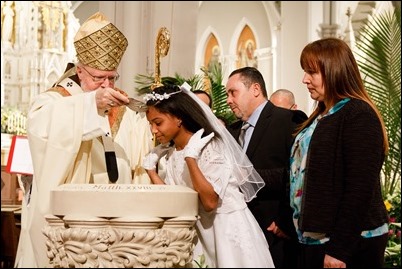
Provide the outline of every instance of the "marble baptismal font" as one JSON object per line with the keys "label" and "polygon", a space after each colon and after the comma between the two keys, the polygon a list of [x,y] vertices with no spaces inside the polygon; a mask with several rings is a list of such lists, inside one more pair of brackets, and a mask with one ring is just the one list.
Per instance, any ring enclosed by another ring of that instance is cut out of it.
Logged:
{"label": "marble baptismal font", "polygon": [[197,237],[194,225],[197,219],[198,209],[198,194],[193,190],[183,186],[157,185],[65,184],[58,187],[51,194],[52,214],[46,217],[48,225],[42,230],[47,238],[48,257],[51,265],[55,268],[87,267],[130,268],[164,268],[191,267],[194,244]]}

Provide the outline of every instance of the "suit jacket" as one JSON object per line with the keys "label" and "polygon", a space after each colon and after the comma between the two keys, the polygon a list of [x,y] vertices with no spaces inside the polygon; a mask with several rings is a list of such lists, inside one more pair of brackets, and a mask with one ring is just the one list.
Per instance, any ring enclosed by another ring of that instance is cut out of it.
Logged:
{"label": "suit jacket", "polygon": [[[265,233],[268,226],[274,221],[284,230],[289,233],[293,233],[294,228],[291,222],[291,214],[287,189],[289,185],[289,165],[290,151],[293,140],[293,134],[298,123],[301,123],[300,117],[295,117],[295,111],[274,106],[269,100],[261,112],[255,127],[247,149],[246,154],[254,166],[265,182],[265,186],[257,193],[257,197],[249,203],[249,207]],[[239,136],[242,121],[238,121],[227,127],[229,131],[237,140]]]}

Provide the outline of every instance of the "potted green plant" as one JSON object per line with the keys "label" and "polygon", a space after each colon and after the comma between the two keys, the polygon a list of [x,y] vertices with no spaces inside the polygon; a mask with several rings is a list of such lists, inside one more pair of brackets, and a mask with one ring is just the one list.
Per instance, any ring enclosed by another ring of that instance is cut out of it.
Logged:
{"label": "potted green plant", "polygon": [[367,22],[366,27],[363,29],[357,44],[359,58],[358,62],[366,88],[374,102],[375,102],[383,117],[387,130],[390,148],[382,170],[383,174],[383,197],[386,198],[387,194],[392,194],[396,190],[396,186],[400,184],[401,174],[401,32],[400,9],[396,7],[393,13],[383,13]]}
{"label": "potted green plant", "polygon": [[358,51],[358,62],[362,75],[366,89],[380,111],[383,117],[388,135],[389,145],[389,152],[386,157],[382,170],[382,190],[383,198],[389,214],[389,227],[390,229],[388,241],[385,253],[385,266],[389,268],[400,268],[401,264],[401,219],[400,221],[401,183],[401,19],[400,2],[392,12],[383,13],[374,17],[367,22],[361,33],[360,38],[356,44]]}
{"label": "potted green plant", "polygon": [[[236,119],[226,102],[226,93],[224,85],[222,83],[222,69],[220,65],[214,65],[211,69],[201,68],[202,74],[197,74],[189,78],[185,78],[176,73],[174,77],[164,76],[166,77],[161,77],[161,84],[169,84],[180,85],[186,82],[192,86],[192,90],[206,90],[211,95],[213,107],[212,105],[213,112],[216,116],[224,118],[228,125]],[[154,82],[154,77],[151,75],[137,74],[134,81],[136,85],[135,89],[139,96],[151,91],[151,86]]]}

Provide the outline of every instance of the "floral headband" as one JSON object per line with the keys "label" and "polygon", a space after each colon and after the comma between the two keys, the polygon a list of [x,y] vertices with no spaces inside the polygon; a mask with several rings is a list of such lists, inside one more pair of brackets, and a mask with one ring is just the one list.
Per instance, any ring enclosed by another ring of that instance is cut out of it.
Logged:
{"label": "floral headband", "polygon": [[153,91],[150,93],[145,94],[145,95],[143,98],[145,102],[150,101],[148,100],[156,101],[160,101],[168,99],[173,95],[187,90],[188,91],[190,91],[191,87],[188,83],[184,82],[180,87],[180,90],[172,93],[167,94],[169,93],[160,94],[156,93]]}

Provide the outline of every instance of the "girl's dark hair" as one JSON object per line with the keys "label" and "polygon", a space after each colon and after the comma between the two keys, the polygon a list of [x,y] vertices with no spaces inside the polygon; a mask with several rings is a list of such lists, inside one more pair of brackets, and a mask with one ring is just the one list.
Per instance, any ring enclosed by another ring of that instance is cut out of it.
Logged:
{"label": "girl's dark hair", "polygon": [[153,94],[164,96],[162,100],[156,98],[148,100],[145,104],[149,107],[154,106],[159,112],[172,115],[181,120],[184,127],[191,132],[195,133],[202,128],[204,128],[204,132],[203,136],[209,135],[212,132],[216,133],[214,137],[220,137],[212,125],[208,120],[203,110],[199,104],[190,96],[182,90],[176,85],[164,85],[153,90]]}

